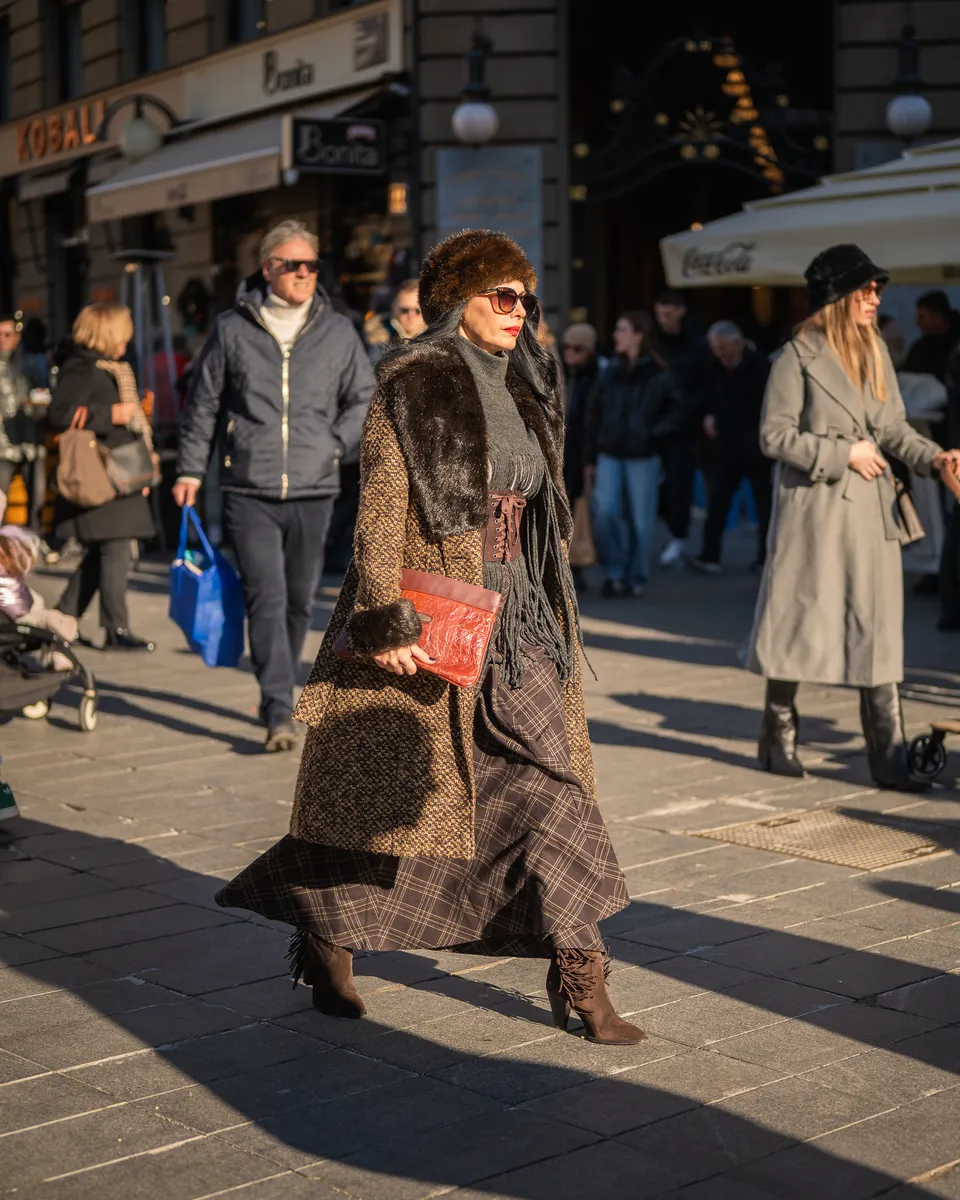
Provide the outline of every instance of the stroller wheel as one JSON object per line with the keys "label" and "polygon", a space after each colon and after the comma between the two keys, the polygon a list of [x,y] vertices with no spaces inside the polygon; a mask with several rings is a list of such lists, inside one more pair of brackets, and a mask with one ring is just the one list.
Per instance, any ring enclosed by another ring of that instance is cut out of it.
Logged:
{"label": "stroller wheel", "polygon": [[43,699],[31,704],[24,706],[22,710],[22,715],[26,718],[32,720],[42,720],[46,718],[50,710],[51,705],[49,699]]}
{"label": "stroller wheel", "polygon": [[95,730],[98,718],[96,694],[84,694],[80,701],[79,712],[79,721],[80,729],[84,732],[91,732]]}
{"label": "stroller wheel", "polygon": [[947,756],[942,737],[935,734],[926,734],[915,737],[908,747],[908,761],[911,772],[918,777],[934,780],[941,774],[946,766]]}

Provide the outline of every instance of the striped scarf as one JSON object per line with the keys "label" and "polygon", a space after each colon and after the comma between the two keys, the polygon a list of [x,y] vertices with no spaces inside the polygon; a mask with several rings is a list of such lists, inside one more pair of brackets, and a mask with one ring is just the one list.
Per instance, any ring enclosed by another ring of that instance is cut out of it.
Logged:
{"label": "striped scarf", "polygon": [[152,454],[153,450],[152,430],[150,422],[143,411],[135,377],[131,367],[127,362],[99,359],[96,363],[97,368],[103,370],[112,376],[117,387],[121,403],[130,403],[136,406],[133,416],[126,427],[132,432],[143,438]]}

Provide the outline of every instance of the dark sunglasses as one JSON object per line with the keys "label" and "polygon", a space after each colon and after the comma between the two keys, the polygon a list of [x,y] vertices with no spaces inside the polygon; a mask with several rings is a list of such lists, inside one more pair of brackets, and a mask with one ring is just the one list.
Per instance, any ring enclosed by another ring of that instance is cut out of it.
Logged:
{"label": "dark sunglasses", "polygon": [[303,260],[271,258],[270,262],[282,269],[283,273],[299,273],[300,267],[305,267],[308,273],[313,274],[318,274],[320,267],[320,259]]}
{"label": "dark sunglasses", "polygon": [[418,307],[401,307],[397,309],[398,315],[421,315],[421,309]]}
{"label": "dark sunglasses", "polygon": [[860,290],[865,295],[876,295],[878,299],[882,297],[884,291],[885,283],[878,281],[872,281]]}
{"label": "dark sunglasses", "polygon": [[495,307],[503,314],[509,314],[514,311],[519,300],[527,315],[531,315],[538,309],[539,303],[538,297],[531,293],[519,294],[515,289],[504,286],[494,288],[486,290],[478,294],[489,296],[493,305],[496,296]]}

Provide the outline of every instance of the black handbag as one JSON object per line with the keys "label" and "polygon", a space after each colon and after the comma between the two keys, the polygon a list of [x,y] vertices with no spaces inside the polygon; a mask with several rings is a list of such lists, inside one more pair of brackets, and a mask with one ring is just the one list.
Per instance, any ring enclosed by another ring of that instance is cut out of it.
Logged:
{"label": "black handbag", "polygon": [[155,486],[160,482],[151,447],[143,436],[138,436],[135,440],[110,450],[107,471],[118,495],[130,495]]}

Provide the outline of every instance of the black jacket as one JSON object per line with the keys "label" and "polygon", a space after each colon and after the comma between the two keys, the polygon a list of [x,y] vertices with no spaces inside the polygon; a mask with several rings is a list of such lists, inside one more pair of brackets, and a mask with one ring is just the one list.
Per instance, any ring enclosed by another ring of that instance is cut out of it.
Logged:
{"label": "black jacket", "polygon": [[582,493],[587,434],[587,418],[599,385],[599,364],[595,354],[581,368],[565,368],[565,410],[564,479],[568,497],[571,502]]}
{"label": "black jacket", "polygon": [[689,310],[684,317],[680,332],[676,334],[659,333],[659,351],[674,377],[681,405],[680,435],[691,437],[698,436],[704,414],[709,375],[713,357],[698,317]]}
{"label": "black jacket", "polygon": [[599,453],[618,459],[636,459],[652,457],[660,452],[664,440],[676,434],[680,428],[681,410],[675,382],[670,372],[664,369],[651,357],[643,357],[629,367],[625,360],[616,355],[602,373],[588,413],[585,462],[593,465]]}
{"label": "black jacket", "polygon": [[[114,379],[109,373],[95,366],[100,354],[83,347],[73,347],[59,367],[47,416],[48,423],[54,431],[60,432],[70,427],[78,407],[86,407],[88,411],[85,427],[96,435],[98,441],[112,449],[133,442],[138,435],[112,422],[112,406],[121,400]],[[84,543],[126,538],[151,538],[155,531],[149,502],[143,495],[117,496],[101,507],[83,509],[58,497],[54,521],[58,537],[65,538],[74,536]]]}
{"label": "black jacket", "polygon": [[765,390],[770,370],[770,363],[763,355],[745,346],[740,364],[731,372],[715,359],[708,375],[706,414],[712,415],[716,421],[718,454],[723,458],[753,459],[762,457],[759,442],[759,430]]}
{"label": "black jacket", "polygon": [[259,316],[265,295],[264,279],[257,275],[241,286],[233,310],[219,314],[193,371],[181,427],[178,474],[203,479],[216,433],[224,431],[224,453],[220,476],[222,489],[272,500],[317,498],[336,494],[339,489],[339,461],[357,452],[363,423],[376,381],[366,352],[349,319],[336,313],[327,294],[318,288],[306,322],[286,354]]}
{"label": "black jacket", "polygon": [[900,368],[902,371],[934,375],[939,380],[944,381],[949,357],[953,348],[960,340],[960,314],[952,312],[950,330],[941,334],[924,334],[911,346],[905,359]]}

